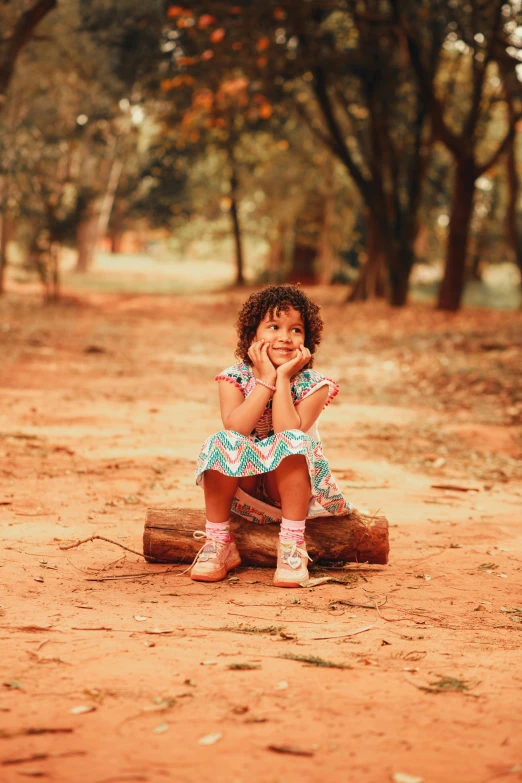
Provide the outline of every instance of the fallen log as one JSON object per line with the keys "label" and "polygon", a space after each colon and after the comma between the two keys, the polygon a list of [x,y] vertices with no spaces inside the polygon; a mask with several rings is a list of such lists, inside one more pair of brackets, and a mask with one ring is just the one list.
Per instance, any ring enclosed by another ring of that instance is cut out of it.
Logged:
{"label": "fallen log", "polygon": [[[387,564],[389,548],[387,519],[382,516],[370,517],[355,510],[348,516],[322,517],[308,520],[306,528],[307,549],[314,563],[324,563],[353,562],[375,564]],[[191,563],[203,543],[193,538],[194,530],[204,530],[205,518],[201,510],[174,508],[148,508],[143,538],[143,554],[148,561],[167,563]],[[277,542],[279,526],[274,524],[259,525],[232,514],[231,519],[231,530],[234,535],[244,565],[275,567]]]}

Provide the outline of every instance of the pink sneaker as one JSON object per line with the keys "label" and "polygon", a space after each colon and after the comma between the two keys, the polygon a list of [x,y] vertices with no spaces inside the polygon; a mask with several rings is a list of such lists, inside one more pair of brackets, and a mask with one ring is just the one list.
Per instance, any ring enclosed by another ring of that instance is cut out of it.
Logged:
{"label": "pink sneaker", "polygon": [[307,553],[305,543],[299,545],[294,541],[279,541],[277,565],[273,581],[274,585],[280,587],[298,587],[309,578],[307,563],[311,559]]}
{"label": "pink sneaker", "polygon": [[192,580],[211,582],[218,581],[224,578],[226,574],[241,563],[240,557],[234,540],[224,543],[216,540],[202,531],[195,531],[194,538],[201,538],[206,535],[207,540],[196,556],[192,566],[190,575]]}

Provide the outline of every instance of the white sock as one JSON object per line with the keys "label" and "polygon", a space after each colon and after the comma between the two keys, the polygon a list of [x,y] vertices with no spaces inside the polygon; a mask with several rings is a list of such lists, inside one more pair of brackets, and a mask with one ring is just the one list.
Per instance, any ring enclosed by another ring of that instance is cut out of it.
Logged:
{"label": "white sock", "polygon": [[233,537],[230,532],[230,520],[220,523],[216,523],[206,520],[205,531],[206,529],[207,534],[216,540],[223,543],[227,543],[233,540]]}
{"label": "white sock", "polygon": [[281,523],[279,538],[282,541],[294,541],[298,544],[304,543],[304,536],[306,521],[306,519],[299,521],[290,520],[283,517]]}

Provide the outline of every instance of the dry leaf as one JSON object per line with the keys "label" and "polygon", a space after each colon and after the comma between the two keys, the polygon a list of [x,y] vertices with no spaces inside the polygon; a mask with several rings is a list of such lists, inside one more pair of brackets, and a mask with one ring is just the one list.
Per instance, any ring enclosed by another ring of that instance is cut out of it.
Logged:
{"label": "dry leaf", "polygon": [[392,778],[394,783],[423,783],[423,779],[417,776],[413,776],[405,773],[398,772],[393,774]]}
{"label": "dry leaf", "polygon": [[92,705],[79,705],[74,707],[73,707],[68,710],[69,713],[75,715],[83,714],[95,711],[96,707]]}
{"label": "dry leaf", "polygon": [[222,734],[218,732],[210,734],[204,736],[198,740],[198,744],[203,745],[213,745],[222,738]]}

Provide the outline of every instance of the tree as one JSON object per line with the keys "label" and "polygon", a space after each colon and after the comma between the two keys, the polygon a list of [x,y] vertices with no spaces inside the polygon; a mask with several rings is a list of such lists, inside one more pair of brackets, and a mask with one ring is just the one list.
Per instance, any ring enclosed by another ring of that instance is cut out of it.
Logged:
{"label": "tree", "polygon": [[10,3],[3,3],[0,12],[0,23],[3,30],[10,30],[0,42],[0,111],[5,103],[6,94],[13,76],[17,57],[30,40],[36,27],[57,5],[57,0],[37,0],[31,3],[24,2],[25,8],[21,13],[19,8],[13,10]]}
{"label": "tree", "polygon": [[[454,158],[455,165],[453,191],[444,274],[438,298],[438,309],[454,311],[460,306],[465,280],[466,260],[476,181],[495,164],[507,148],[514,134],[514,118],[505,112],[504,130],[500,138],[489,138],[493,107],[497,111],[503,96],[501,78],[502,72],[495,66],[499,44],[503,57],[510,56],[508,52],[519,14],[515,4],[499,0],[493,2],[481,0],[456,0],[449,4],[442,1],[392,0],[396,18],[407,40],[409,53],[430,116],[434,137],[446,146]],[[464,81],[466,91],[455,90],[456,102],[451,102],[454,79],[443,85],[438,78],[440,61],[445,58],[454,60],[455,79],[467,67],[470,74]]]}
{"label": "tree", "polygon": [[[429,147],[425,126],[426,110],[407,58],[403,39],[398,33],[388,4],[386,14],[380,14],[381,4],[373,0],[304,3],[288,0],[278,6],[245,2],[228,7],[220,6],[209,15],[203,3],[191,3],[189,8],[176,6],[169,12],[177,18],[176,46],[179,50],[178,61],[192,79],[196,70],[211,74],[236,72],[262,88],[271,105],[296,113],[309,127],[321,145],[325,145],[343,164],[358,189],[368,214],[368,260],[365,277],[377,280],[379,275],[368,274],[368,270],[385,263],[391,302],[398,305],[405,303],[409,274],[414,261],[413,242],[416,235],[420,193]],[[361,286],[366,295],[376,293],[375,286]]]}

